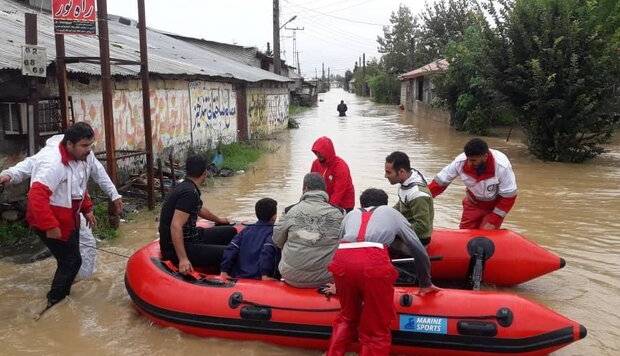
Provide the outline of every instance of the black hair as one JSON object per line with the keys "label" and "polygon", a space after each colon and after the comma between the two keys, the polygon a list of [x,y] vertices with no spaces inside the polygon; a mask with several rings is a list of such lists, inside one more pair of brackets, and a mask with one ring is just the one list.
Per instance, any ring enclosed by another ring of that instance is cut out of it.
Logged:
{"label": "black hair", "polygon": [[203,175],[206,170],[207,166],[207,160],[202,156],[193,154],[195,155],[189,155],[186,159],[185,170],[186,168],[186,176],[194,178],[198,178]]}
{"label": "black hair", "polygon": [[395,151],[390,154],[386,157],[386,162],[392,164],[395,171],[400,171],[398,170],[403,169],[410,173],[411,169],[410,161],[408,155],[403,152],[399,151]]}
{"label": "black hair", "polygon": [[474,138],[467,142],[464,147],[464,152],[467,157],[474,156],[480,156],[485,154],[489,151],[487,143],[483,140],[479,138]]}
{"label": "black hair", "polygon": [[93,139],[95,134],[93,129],[89,123],[83,122],[77,122],[69,127],[65,130],[62,142],[65,146],[67,142],[71,142],[71,143],[75,144],[84,139]]}
{"label": "black hair", "polygon": [[388,203],[388,196],[386,192],[380,189],[373,188],[369,188],[362,192],[360,199],[360,203],[362,208],[367,208],[367,207],[387,205]]}
{"label": "black hair", "polygon": [[273,199],[269,198],[264,198],[257,201],[255,205],[255,212],[258,219],[262,221],[269,221],[277,212],[277,201]]}

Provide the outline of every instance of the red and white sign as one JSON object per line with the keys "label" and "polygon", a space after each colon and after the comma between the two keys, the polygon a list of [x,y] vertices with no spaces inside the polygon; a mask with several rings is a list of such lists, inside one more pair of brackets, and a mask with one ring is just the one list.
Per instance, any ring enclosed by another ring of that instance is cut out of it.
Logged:
{"label": "red and white sign", "polygon": [[97,16],[95,4],[95,0],[52,0],[52,13],[54,21],[54,29],[56,34],[69,34],[92,35],[96,35],[96,24]]}

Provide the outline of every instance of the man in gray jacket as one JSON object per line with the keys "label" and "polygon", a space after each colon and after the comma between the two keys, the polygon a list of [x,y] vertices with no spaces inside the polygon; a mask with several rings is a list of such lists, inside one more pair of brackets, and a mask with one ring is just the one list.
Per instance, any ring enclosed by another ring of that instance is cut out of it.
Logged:
{"label": "man in gray jacket", "polygon": [[329,199],[323,178],[319,174],[313,173],[305,174],[303,185],[303,193],[300,202],[290,208],[274,228],[273,241],[282,251],[282,256],[279,268],[282,277],[286,283],[299,288],[315,288],[332,281],[332,277],[327,268],[339,244],[339,232],[344,213],[341,209],[329,204]]}

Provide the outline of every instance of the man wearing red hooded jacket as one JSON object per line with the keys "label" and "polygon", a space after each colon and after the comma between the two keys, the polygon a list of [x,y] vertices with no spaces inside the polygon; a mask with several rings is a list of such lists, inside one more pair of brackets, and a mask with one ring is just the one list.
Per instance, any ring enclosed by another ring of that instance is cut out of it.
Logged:
{"label": "man wearing red hooded jacket", "polygon": [[333,205],[346,210],[347,212],[352,210],[354,206],[355,192],[348,165],[344,160],[335,154],[335,150],[332,141],[327,137],[324,136],[317,139],[312,146],[312,152],[318,157],[312,162],[311,173],[315,172],[323,176],[326,184],[326,190],[329,196],[329,203]]}
{"label": "man wearing red hooded jacket", "polygon": [[515,176],[511,164],[505,154],[497,150],[489,149],[486,142],[478,138],[474,138],[465,145],[464,152],[438,174],[429,186],[433,198],[442,193],[456,177],[460,177],[466,187],[466,195],[463,201],[463,211],[460,225],[460,229],[483,229],[488,230],[499,229],[505,217],[515,203],[517,192],[517,186]]}

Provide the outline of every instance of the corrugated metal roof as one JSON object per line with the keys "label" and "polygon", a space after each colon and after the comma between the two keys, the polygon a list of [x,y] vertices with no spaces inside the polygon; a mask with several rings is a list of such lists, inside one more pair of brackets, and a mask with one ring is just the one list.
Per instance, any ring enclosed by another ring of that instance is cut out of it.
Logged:
{"label": "corrugated metal roof", "polygon": [[[269,81],[287,82],[291,79],[246,64],[185,41],[167,36],[157,31],[147,30],[149,65],[149,72],[167,75],[196,75],[237,79],[250,82]],[[21,3],[9,0],[0,0],[0,69],[21,69],[21,47],[24,42],[24,12],[37,12]],[[110,54],[112,58],[139,61],[139,37],[135,20],[129,25],[121,24],[114,15],[108,21],[110,45]],[[99,45],[97,36],[84,36],[66,35],[65,39],[66,55],[70,57],[78,56],[99,57]],[[55,46],[51,14],[45,12],[38,15],[38,44],[47,48],[48,63],[52,63],[55,58]],[[66,65],[68,72],[100,75],[99,65],[83,63]],[[139,66],[122,66],[114,65],[111,70],[113,75],[124,76],[138,76]]]}
{"label": "corrugated metal roof", "polygon": [[426,75],[432,74],[444,71],[448,68],[449,64],[447,60],[443,59],[438,59],[428,64],[399,76],[400,81],[414,79],[421,76]]}
{"label": "corrugated metal roof", "polygon": [[260,67],[260,60],[257,56],[258,50],[256,47],[248,47],[224,43],[202,39],[194,38],[162,31],[158,31],[158,32],[183,41],[189,42],[206,49],[222,55],[226,57],[231,58],[249,65]]}

